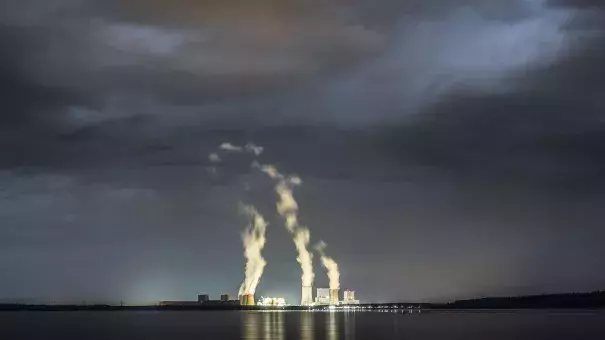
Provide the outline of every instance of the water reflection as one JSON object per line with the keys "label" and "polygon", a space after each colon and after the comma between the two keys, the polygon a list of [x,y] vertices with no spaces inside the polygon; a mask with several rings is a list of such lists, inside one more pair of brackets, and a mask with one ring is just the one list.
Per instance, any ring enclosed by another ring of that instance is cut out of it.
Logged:
{"label": "water reflection", "polygon": [[354,312],[345,312],[344,315],[344,339],[349,340],[354,340],[355,338],[355,317],[356,313]]}
{"label": "water reflection", "polygon": [[338,329],[336,321],[336,312],[332,311],[328,311],[330,312],[327,312],[326,323],[326,339],[333,340],[339,339],[338,338]]}
{"label": "water reflection", "polygon": [[[335,311],[325,312],[314,312],[310,311],[304,312],[268,311],[248,311],[242,313],[243,332],[242,339],[271,339],[282,340],[286,339],[286,315],[291,320],[299,319],[299,329],[293,328],[288,329],[291,332],[288,338],[293,336],[302,340],[326,339],[331,340],[342,339],[351,340],[355,339],[355,312],[339,312]],[[319,322],[318,327],[316,330],[316,322]],[[289,325],[294,326],[296,322]],[[319,330],[319,334],[316,338],[316,336]]]}
{"label": "water reflection", "polygon": [[314,324],[314,313],[309,311],[300,313],[300,340],[315,340],[314,331],[315,333]]}
{"label": "water reflection", "polygon": [[284,312],[276,311],[249,311],[243,313],[243,339],[268,339],[285,340],[285,331]]}
{"label": "water reflection", "polygon": [[259,313],[251,311],[252,312],[243,312],[242,320],[243,328],[243,339],[259,339],[259,325],[260,321],[259,317]]}

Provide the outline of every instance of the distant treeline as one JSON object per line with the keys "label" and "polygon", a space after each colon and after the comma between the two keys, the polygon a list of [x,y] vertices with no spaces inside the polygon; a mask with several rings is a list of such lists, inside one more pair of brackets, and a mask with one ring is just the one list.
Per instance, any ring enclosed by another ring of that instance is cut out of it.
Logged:
{"label": "distant treeline", "polygon": [[490,297],[466,300],[461,300],[444,304],[433,304],[430,308],[437,309],[550,309],[565,308],[570,309],[605,308],[605,291],[596,291],[598,292],[584,293],[551,294],[511,297]]}

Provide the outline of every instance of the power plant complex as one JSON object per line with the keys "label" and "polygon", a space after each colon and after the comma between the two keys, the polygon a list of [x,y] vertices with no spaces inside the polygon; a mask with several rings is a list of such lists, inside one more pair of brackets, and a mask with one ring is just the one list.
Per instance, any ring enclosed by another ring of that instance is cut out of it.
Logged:
{"label": "power plant complex", "polygon": [[[274,165],[262,163],[256,159],[263,152],[264,148],[251,142],[244,145],[237,145],[226,142],[221,144],[214,153],[209,154],[208,158],[213,165],[222,162],[222,156],[227,156],[234,153],[248,154],[254,157],[251,167],[272,179],[277,200],[275,206],[277,212],[283,220],[283,225],[290,234],[298,255],[296,259],[301,269],[301,295],[300,306],[336,306],[342,304],[353,304],[357,302],[352,291],[346,291],[343,300],[339,299],[340,273],[337,262],[326,253],[327,244],[321,240],[314,247],[310,249],[311,234],[310,229],[299,221],[299,205],[293,194],[294,188],[302,185],[302,179],[296,174],[282,174]],[[286,305],[282,298],[262,298],[255,304],[255,293],[267,263],[261,254],[266,242],[265,235],[269,224],[262,215],[252,204],[240,204],[240,211],[248,217],[249,222],[240,236],[244,247],[245,267],[245,277],[239,288],[237,302],[240,306],[271,305]],[[318,288],[315,300],[313,296],[313,284],[315,277],[313,262],[313,248],[317,254],[329,280],[329,288]],[[203,304],[211,302],[207,296],[198,297],[198,302]],[[222,295],[220,301],[224,303],[231,301],[228,295]]]}
{"label": "power plant complex", "polygon": [[[232,300],[229,294],[221,294],[219,300],[211,300],[208,294],[199,294],[197,301],[163,301],[159,302],[159,306],[196,306],[200,305],[209,306],[251,306],[274,307],[280,307],[289,306],[283,297],[261,297],[258,302],[255,302],[255,298],[253,294],[244,294],[240,296],[238,300]],[[310,307],[317,306],[357,305],[360,301],[355,299],[355,292],[350,290],[345,290],[342,301],[339,298],[339,289],[317,288],[315,299],[313,299],[311,287],[306,287],[303,291],[305,295],[303,301],[308,303],[301,303],[300,306]]]}

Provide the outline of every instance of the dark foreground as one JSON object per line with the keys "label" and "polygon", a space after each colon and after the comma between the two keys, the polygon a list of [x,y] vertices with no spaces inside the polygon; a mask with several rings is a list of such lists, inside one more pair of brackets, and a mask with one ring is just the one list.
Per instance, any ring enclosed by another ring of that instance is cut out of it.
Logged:
{"label": "dark foreground", "polygon": [[417,314],[386,312],[311,312],[289,311],[225,311],[219,312],[197,311],[184,312],[180,311],[66,312],[7,312],[0,314],[0,339],[101,339],[124,340],[147,339],[355,339],[461,339],[469,340],[500,339],[584,339],[605,339],[605,313],[596,311],[476,311],[435,311]]}

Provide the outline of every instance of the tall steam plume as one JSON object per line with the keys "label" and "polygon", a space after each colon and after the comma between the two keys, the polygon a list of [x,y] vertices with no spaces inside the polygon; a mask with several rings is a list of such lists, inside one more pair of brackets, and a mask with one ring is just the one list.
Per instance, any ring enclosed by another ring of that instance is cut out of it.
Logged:
{"label": "tall steam plume", "polygon": [[242,234],[242,240],[245,248],[244,255],[246,259],[245,274],[245,278],[239,289],[239,296],[246,294],[254,294],[264,270],[266,263],[261,253],[266,241],[265,235],[266,229],[268,224],[260,213],[252,206],[242,206],[242,211],[251,218],[251,222]]}
{"label": "tall steam plume", "polygon": [[320,255],[322,264],[324,268],[326,268],[329,281],[329,289],[339,289],[340,287],[339,279],[340,275],[338,265],[333,259],[325,254],[325,249],[327,246],[326,242],[321,241],[314,247]]}
{"label": "tall steam plume", "polygon": [[[267,223],[262,215],[252,206],[242,204],[241,209],[243,213],[250,217],[251,221],[242,234],[242,239],[244,247],[244,255],[246,259],[245,272],[245,278],[239,289],[239,297],[245,295],[253,299],[247,303],[254,304],[253,297],[262,276],[266,262],[262,256],[262,250],[266,242],[265,238]],[[222,162],[218,152],[231,153],[248,153],[258,157],[263,151],[263,147],[254,144],[250,142],[243,146],[236,145],[228,142],[225,142],[218,146],[217,152],[211,153],[207,158],[214,164]],[[216,169],[212,166],[213,173],[216,173]]]}
{"label": "tall steam plume", "polygon": [[309,252],[308,247],[310,239],[310,232],[308,228],[299,224],[298,217],[298,205],[292,194],[292,187],[298,185],[302,184],[301,178],[294,176],[286,177],[278,172],[274,166],[268,165],[260,166],[256,164],[265,173],[270,177],[278,181],[275,189],[280,199],[277,204],[278,213],[284,218],[286,227],[293,237],[293,241],[298,253],[297,259],[301,266],[302,272],[302,287],[312,287],[314,276],[312,261],[313,255]]}

